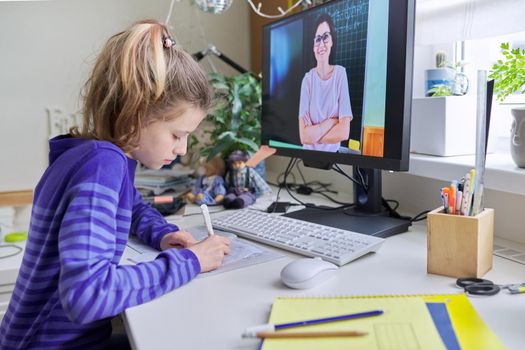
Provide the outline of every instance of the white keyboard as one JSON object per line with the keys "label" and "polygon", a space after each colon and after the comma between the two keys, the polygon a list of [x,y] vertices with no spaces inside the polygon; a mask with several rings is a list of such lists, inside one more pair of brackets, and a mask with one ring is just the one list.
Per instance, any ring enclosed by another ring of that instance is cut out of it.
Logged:
{"label": "white keyboard", "polygon": [[232,232],[242,237],[308,256],[315,257],[320,257],[324,260],[329,261],[339,266],[344,265],[368,253],[377,251],[385,239],[331,227],[282,216],[271,215],[260,211],[245,209],[234,211],[231,215],[226,215],[213,220],[213,227],[217,229]]}

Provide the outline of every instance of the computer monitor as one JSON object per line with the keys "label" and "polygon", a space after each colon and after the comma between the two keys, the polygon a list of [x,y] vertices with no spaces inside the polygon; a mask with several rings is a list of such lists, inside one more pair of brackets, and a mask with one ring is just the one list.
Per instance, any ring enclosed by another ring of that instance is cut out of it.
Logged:
{"label": "computer monitor", "polygon": [[316,211],[294,214],[292,216],[383,237],[408,230],[407,221],[385,215],[381,190],[381,170],[407,171],[409,162],[410,118],[411,109],[413,48],[415,0],[335,0],[266,25],[263,30],[263,68],[262,143],[277,149],[276,154],[303,159],[305,165],[328,169],[334,164],[354,165],[354,175],[365,178],[368,187],[354,185],[355,209],[348,215]]}

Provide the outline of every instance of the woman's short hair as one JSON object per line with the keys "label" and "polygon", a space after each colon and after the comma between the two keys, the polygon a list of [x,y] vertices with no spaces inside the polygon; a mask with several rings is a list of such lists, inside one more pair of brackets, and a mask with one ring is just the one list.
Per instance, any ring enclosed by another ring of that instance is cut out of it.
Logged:
{"label": "woman's short hair", "polygon": [[126,30],[111,37],[100,52],[92,72],[84,87],[82,94],[84,120],[82,129],[72,128],[71,132],[73,136],[110,141],[127,152],[137,148],[141,129],[154,121],[171,119],[181,114],[189,106],[207,111],[212,105],[212,95],[206,75],[191,56],[176,45],[169,35],[167,27],[156,20],[143,20],[134,24]]}
{"label": "woman's short hair", "polygon": [[[334,64],[336,50],[337,48],[337,34],[333,20],[331,16],[327,13],[322,13],[315,19],[312,34],[311,42],[313,46],[315,38],[315,34],[319,25],[325,22],[328,24],[330,30],[330,34],[332,41],[332,46],[329,61],[330,64]],[[314,61],[315,63],[315,55],[313,55]]]}

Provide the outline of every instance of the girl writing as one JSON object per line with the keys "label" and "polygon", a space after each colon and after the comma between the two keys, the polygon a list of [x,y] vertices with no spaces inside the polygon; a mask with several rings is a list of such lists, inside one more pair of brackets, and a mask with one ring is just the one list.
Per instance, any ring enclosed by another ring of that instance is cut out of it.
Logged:
{"label": "girl writing", "polygon": [[[110,318],[132,306],[147,302],[187,283],[199,273],[217,268],[229,250],[229,239],[214,235],[199,243],[190,234],[166,222],[158,212],[145,204],[133,184],[137,161],[152,169],[158,169],[186,152],[188,136],[204,118],[211,103],[211,95],[206,76],[191,57],[175,45],[165,26],[155,21],[147,20],[135,24],[128,29],[111,37],[102,50],[84,90],[84,127],[50,140],[49,166],[36,187],[26,250],[14,292],[0,328],[0,349],[102,348],[110,346],[111,330]],[[119,265],[130,232],[137,235],[142,241],[162,251],[156,260],[132,266]]]}

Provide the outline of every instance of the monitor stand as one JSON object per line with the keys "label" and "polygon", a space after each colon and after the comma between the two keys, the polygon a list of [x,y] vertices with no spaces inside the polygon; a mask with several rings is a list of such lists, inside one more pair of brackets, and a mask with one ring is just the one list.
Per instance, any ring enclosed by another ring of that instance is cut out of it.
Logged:
{"label": "monitor stand", "polygon": [[392,217],[396,215],[384,208],[381,192],[381,171],[377,169],[366,169],[354,167],[354,178],[362,177],[364,181],[368,184],[368,192],[361,186],[354,183],[354,206],[350,208],[334,210],[326,210],[311,208],[307,208],[284,215],[284,216],[310,222],[328,226],[384,238],[396,234],[408,231],[408,227],[411,225],[410,221],[399,217]]}

